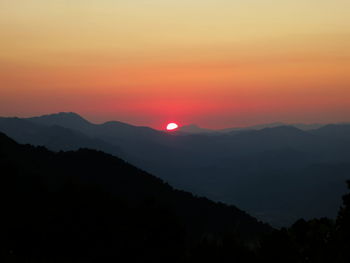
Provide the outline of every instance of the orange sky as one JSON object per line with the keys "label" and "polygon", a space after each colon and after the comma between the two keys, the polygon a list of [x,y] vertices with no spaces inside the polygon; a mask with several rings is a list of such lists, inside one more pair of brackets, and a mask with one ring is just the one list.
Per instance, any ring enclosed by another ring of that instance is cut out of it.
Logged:
{"label": "orange sky", "polygon": [[350,15],[350,0],[282,0],[278,1],[266,0],[146,0],[50,0],[1,0],[0,8],[0,116],[29,116],[64,111],[74,111],[96,122],[114,119],[138,125],[146,125],[161,129],[167,121],[175,121],[181,124],[196,123],[202,126],[215,128],[248,125],[275,121],[294,122],[329,122],[350,121]]}

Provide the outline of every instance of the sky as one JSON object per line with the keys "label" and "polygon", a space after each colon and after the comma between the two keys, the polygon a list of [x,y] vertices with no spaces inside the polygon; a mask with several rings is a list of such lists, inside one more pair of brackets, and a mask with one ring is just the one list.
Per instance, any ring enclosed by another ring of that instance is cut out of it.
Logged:
{"label": "sky", "polygon": [[279,121],[289,123],[302,122],[309,123],[350,121],[350,0],[155,0],[0,0],[0,116],[31,116],[64,111],[76,112],[90,120],[98,123],[109,120],[117,120],[162,129],[167,122],[176,122],[180,125],[194,123],[203,127],[216,128],[243,126]]}

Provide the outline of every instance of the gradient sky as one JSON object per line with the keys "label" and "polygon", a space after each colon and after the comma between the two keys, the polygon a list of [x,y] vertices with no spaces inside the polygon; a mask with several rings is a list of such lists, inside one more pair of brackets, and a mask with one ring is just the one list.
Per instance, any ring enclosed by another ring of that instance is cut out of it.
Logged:
{"label": "gradient sky", "polygon": [[29,116],[64,111],[74,111],[95,122],[115,120],[161,128],[170,120],[182,124],[195,123],[205,127],[217,128],[248,125],[275,121],[294,122],[331,122],[350,121],[350,0],[157,0],[0,0],[0,116]]}

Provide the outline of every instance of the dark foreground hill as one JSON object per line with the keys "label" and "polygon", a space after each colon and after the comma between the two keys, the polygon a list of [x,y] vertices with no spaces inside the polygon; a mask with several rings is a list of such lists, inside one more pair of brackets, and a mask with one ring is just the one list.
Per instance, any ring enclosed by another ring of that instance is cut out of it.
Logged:
{"label": "dark foreground hill", "polygon": [[0,132],[0,163],[1,177],[0,192],[2,223],[0,227],[0,256],[8,262],[116,262],[124,258],[124,262],[180,262],[187,257],[191,247],[205,239],[222,240],[225,235],[230,235],[239,241],[242,246],[256,246],[262,234],[270,232],[271,228],[233,206],[216,203],[204,198],[198,198],[189,193],[175,190],[157,178],[117,158],[99,151],[83,149],[73,152],[51,152],[42,147],[18,144]]}

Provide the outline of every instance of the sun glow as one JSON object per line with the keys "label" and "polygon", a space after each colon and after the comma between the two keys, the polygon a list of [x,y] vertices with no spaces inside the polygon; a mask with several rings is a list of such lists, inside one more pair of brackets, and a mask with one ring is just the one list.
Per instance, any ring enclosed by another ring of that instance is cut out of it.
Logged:
{"label": "sun glow", "polygon": [[170,131],[175,130],[179,127],[178,126],[176,123],[169,123],[166,128],[166,130]]}

